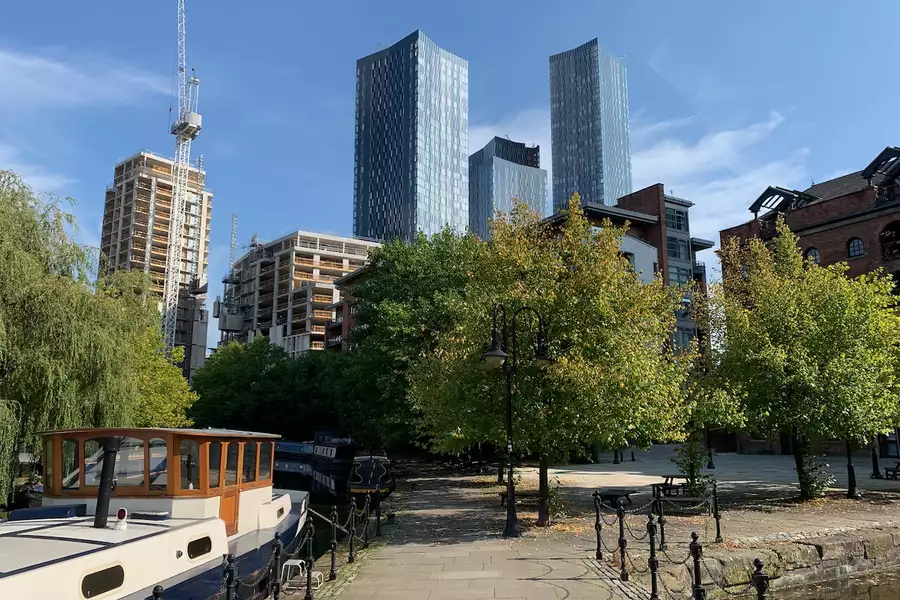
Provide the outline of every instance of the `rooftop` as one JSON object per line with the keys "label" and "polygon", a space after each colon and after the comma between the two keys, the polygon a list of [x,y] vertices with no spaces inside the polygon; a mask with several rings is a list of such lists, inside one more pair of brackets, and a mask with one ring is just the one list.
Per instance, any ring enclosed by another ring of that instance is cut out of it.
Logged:
{"label": "rooftop", "polygon": [[[621,208],[617,206],[612,206],[590,203],[586,203],[581,206],[587,218],[608,218],[612,221],[624,222],[625,220],[635,223],[656,224],[660,221],[657,216]],[[553,224],[565,220],[566,212],[557,212],[543,220],[544,223]]]}
{"label": "rooftop", "polygon": [[208,428],[204,429],[190,428],[76,428],[74,429],[65,429],[42,432],[44,434],[67,434],[96,433],[98,437],[117,435],[127,435],[133,433],[165,433],[196,436],[217,437],[251,438],[272,439],[280,439],[281,435],[237,430]]}

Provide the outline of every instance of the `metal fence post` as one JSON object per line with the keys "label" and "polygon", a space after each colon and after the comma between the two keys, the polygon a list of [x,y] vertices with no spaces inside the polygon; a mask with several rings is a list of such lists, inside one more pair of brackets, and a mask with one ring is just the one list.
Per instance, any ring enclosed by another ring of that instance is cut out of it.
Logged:
{"label": "metal fence post", "polygon": [[330,563],[329,580],[332,581],[336,579],[336,560],[337,538],[337,524],[338,514],[336,505],[332,505],[330,516],[331,524],[331,542]]}
{"label": "metal fence post", "polygon": [[236,592],[237,582],[237,577],[236,568],[234,564],[235,557],[234,554],[227,554],[224,574],[225,582],[226,600],[237,600]]}
{"label": "metal fence post", "polygon": [[766,600],[769,586],[769,576],[763,572],[763,562],[760,558],[756,558],[754,561],[755,570],[752,576],[752,581],[757,593],[757,600]]}
{"label": "metal fence post", "polygon": [[163,600],[164,596],[164,588],[160,585],[158,585],[153,588],[152,592],[152,596],[154,600]]}
{"label": "metal fence post", "polygon": [[701,567],[702,547],[699,541],[699,534],[693,531],[691,535],[692,540],[689,546],[691,554],[693,558],[693,591],[692,598],[695,600],[706,600],[706,592],[702,585],[702,580]]}
{"label": "metal fence post", "polygon": [[713,484],[713,514],[716,524],[716,534],[715,543],[722,543],[723,539],[721,531],[721,517],[719,509],[719,501],[717,489],[717,483],[714,479]]}
{"label": "metal fence post", "polygon": [[311,519],[309,522],[309,533],[307,545],[306,581],[306,593],[303,600],[313,600],[312,587],[312,574],[314,566],[313,541],[314,542],[315,528]]}
{"label": "metal fence post", "polygon": [[658,510],[659,514],[658,520],[660,536],[659,550],[663,551],[667,550],[667,545],[665,539],[665,528],[666,520],[664,514],[664,503],[663,494],[660,487],[658,488],[657,495]]}
{"label": "metal fence post", "polygon": [[602,536],[602,523],[600,509],[600,500],[598,491],[594,491],[593,496],[596,516],[595,517],[596,548],[596,552],[595,556],[598,561],[603,560],[603,552],[601,534]]}
{"label": "metal fence post", "polygon": [[363,537],[363,549],[367,549],[369,546],[369,533],[370,511],[371,495],[367,493],[363,511],[365,518],[365,523]]}
{"label": "metal fence post", "polygon": [[656,524],[654,521],[654,516],[651,511],[648,515],[647,532],[648,532],[650,549],[648,561],[648,565],[651,575],[651,591],[650,600],[659,600],[658,585],[659,561],[656,554]]}
{"label": "metal fence post", "polygon": [[355,497],[352,496],[350,506],[350,527],[349,531],[350,537],[349,548],[348,563],[354,563],[355,561],[356,514],[356,504]]}
{"label": "metal fence post", "polygon": [[617,513],[617,517],[619,521],[619,544],[621,564],[620,575],[621,581],[627,582],[629,579],[629,574],[626,565],[626,557],[627,539],[625,536],[625,514],[623,501],[620,497],[618,500]]}
{"label": "metal fence post", "polygon": [[375,536],[379,538],[382,534],[381,529],[381,495],[380,482],[376,485],[375,500],[375,513],[376,519]]}
{"label": "metal fence post", "polygon": [[281,558],[283,546],[281,540],[281,536],[280,532],[276,532],[274,538],[272,564],[270,571],[268,586],[273,597],[276,600],[280,599],[280,591],[281,583],[280,578],[281,562]]}

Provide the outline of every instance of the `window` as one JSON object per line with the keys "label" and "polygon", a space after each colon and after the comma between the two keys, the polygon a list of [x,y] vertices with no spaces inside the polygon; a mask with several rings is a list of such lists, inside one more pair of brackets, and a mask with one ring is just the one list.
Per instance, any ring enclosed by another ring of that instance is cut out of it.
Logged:
{"label": "window", "polygon": [[667,228],[687,232],[688,230],[688,218],[687,211],[684,211],[672,208],[666,208],[666,224]]}
{"label": "window", "polygon": [[237,485],[238,481],[238,470],[239,444],[236,442],[229,442],[226,453],[225,478],[224,486],[230,486]]}
{"label": "window", "polygon": [[260,442],[259,467],[259,479],[264,480],[269,479],[271,475],[271,464],[272,460],[273,442]]}
{"label": "window", "polygon": [[167,448],[166,441],[161,438],[152,438],[149,442],[149,476],[150,474],[149,486],[150,490],[163,490],[167,489]]}
{"label": "window", "polygon": [[669,266],[669,282],[671,286],[674,286],[686,284],[690,282],[692,278],[692,273],[690,269],[673,266]]}
{"label": "window", "polygon": [[690,256],[689,251],[688,242],[685,240],[672,237],[667,237],[667,252],[669,257],[684,260],[689,260]]}
{"label": "window", "polygon": [[187,552],[189,559],[193,559],[209,553],[212,548],[211,538],[208,536],[194,540],[188,543],[187,548]]}
{"label": "window", "polygon": [[634,254],[629,252],[625,252],[621,253],[621,255],[629,264],[632,270],[634,270],[635,264],[634,260],[635,262]]}
{"label": "window", "polygon": [[116,565],[87,575],[82,579],[81,588],[81,593],[84,598],[94,598],[120,587],[124,584],[125,573],[122,565]]}
{"label": "window", "polygon": [[180,485],[180,489],[185,490],[193,490],[199,488],[199,470],[198,466],[199,452],[199,444],[193,440],[181,440],[179,447]]}
{"label": "window", "polygon": [[[144,482],[145,453],[143,440],[137,438],[125,437],[122,441],[116,456],[114,480],[117,486],[143,486]],[[102,446],[100,452],[102,458]],[[98,474],[98,485],[99,483],[99,472]]]}
{"label": "window", "polygon": [[256,442],[245,442],[243,450],[242,479],[242,483],[251,483],[256,481],[257,444]]}
{"label": "window", "polygon": [[79,489],[80,480],[80,463],[78,453],[78,442],[74,439],[65,439],[62,441],[61,454],[62,465],[61,473],[63,474],[62,485],[62,489],[67,490],[74,490]]}
{"label": "window", "polygon": [[221,475],[222,443],[217,441],[209,443],[209,488],[216,488],[220,487]]}
{"label": "window", "polygon": [[817,264],[821,263],[820,262],[820,254],[817,248],[813,247],[809,247],[804,253],[804,257],[811,260]]}
{"label": "window", "polygon": [[848,244],[848,254],[850,258],[862,256],[865,254],[864,244],[860,238],[852,238]]}
{"label": "window", "polygon": [[84,486],[98,486],[100,481],[102,465],[103,449],[103,438],[88,439],[84,443]]}

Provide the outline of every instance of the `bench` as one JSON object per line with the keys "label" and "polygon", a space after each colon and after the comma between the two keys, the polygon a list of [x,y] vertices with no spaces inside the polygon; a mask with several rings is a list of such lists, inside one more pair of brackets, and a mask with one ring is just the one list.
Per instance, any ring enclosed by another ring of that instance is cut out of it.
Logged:
{"label": "bench", "polygon": [[[531,499],[540,498],[540,493],[537,491],[516,491],[515,494],[516,501],[524,499]],[[505,507],[507,500],[508,491],[499,492],[501,507]]]}
{"label": "bench", "polygon": [[889,479],[898,480],[898,473],[900,473],[900,462],[897,462],[893,468],[885,467],[885,478]]}
{"label": "bench", "polygon": [[618,500],[624,497],[628,504],[632,504],[633,502],[630,497],[633,494],[639,493],[636,489],[622,488],[605,488],[603,489],[598,489],[595,493],[602,503],[607,504],[613,507],[617,506]]}
{"label": "bench", "polygon": [[662,483],[655,483],[651,484],[652,492],[652,496],[655,498],[661,495],[668,496],[683,494],[686,484]]}

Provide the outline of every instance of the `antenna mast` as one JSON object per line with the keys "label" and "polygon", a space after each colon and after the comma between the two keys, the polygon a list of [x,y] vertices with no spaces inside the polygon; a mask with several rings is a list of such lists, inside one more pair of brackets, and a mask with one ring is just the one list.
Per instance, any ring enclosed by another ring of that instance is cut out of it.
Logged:
{"label": "antenna mast", "polygon": [[185,0],[177,0],[178,68],[178,114],[171,130],[176,139],[176,150],[172,170],[172,200],[164,292],[164,339],[167,352],[171,352],[175,345],[179,294],[182,283],[190,284],[195,272],[187,273],[186,282],[182,267],[182,251],[184,239],[185,211],[197,216],[199,209],[196,197],[187,198],[188,177],[190,168],[191,141],[198,136],[201,126],[201,116],[197,111],[199,81],[195,76],[187,77]]}

